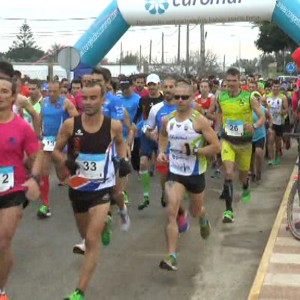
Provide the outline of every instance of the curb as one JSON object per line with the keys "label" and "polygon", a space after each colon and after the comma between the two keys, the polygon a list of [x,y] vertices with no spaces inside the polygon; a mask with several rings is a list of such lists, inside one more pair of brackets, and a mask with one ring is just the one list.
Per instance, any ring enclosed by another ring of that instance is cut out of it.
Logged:
{"label": "curb", "polygon": [[258,300],[268,268],[270,260],[275,244],[280,228],[282,221],[286,212],[286,208],[288,200],[292,187],[294,180],[295,173],[297,173],[298,168],[296,165],[293,170],[288,183],[281,203],[274,223],[266,246],[258,268],[256,275],[249,294],[248,300]]}

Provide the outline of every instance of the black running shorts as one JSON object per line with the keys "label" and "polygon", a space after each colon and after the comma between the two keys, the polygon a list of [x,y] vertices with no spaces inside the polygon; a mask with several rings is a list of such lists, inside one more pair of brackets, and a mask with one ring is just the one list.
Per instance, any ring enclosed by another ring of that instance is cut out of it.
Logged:
{"label": "black running shorts", "polygon": [[23,191],[16,191],[18,192],[13,192],[0,197],[0,209],[8,208],[23,205],[25,208],[26,204],[27,206],[28,200],[25,195],[25,192]]}
{"label": "black running shorts", "polygon": [[185,187],[187,191],[191,193],[198,194],[203,192],[205,188],[205,177],[204,173],[200,175],[192,175],[188,176],[178,175],[173,173],[169,173],[168,180],[166,181],[173,181],[177,182],[181,184]]}
{"label": "black running shorts", "polygon": [[97,191],[92,192],[88,192],[78,191],[71,188],[69,188],[69,197],[71,201],[74,213],[83,213],[88,212],[89,209],[98,205],[104,204],[110,202],[111,196],[111,195],[113,188],[111,187],[112,188],[107,188]]}

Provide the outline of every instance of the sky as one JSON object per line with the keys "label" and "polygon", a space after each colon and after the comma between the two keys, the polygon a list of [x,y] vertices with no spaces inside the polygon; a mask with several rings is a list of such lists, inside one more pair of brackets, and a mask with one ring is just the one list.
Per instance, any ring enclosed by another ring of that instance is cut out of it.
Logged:
{"label": "sky", "polygon": [[[8,1],[1,7],[0,28],[0,35],[1,39],[0,48],[0,52],[6,52],[15,39],[20,27],[25,19],[31,28],[36,42],[45,52],[55,43],[67,46],[73,46],[81,36],[89,27],[94,20],[110,2],[110,0],[86,0],[82,2],[75,2],[52,0],[43,4],[39,1],[33,0],[20,1],[20,0]],[[205,31],[207,32],[206,45],[206,50],[210,50],[217,55],[219,64],[223,63],[224,56],[225,54],[226,66],[236,61],[240,51],[242,59],[252,59],[259,56],[262,53],[256,49],[254,42],[258,36],[258,29],[253,27],[251,23],[241,23],[209,24],[205,25]],[[165,26],[139,27],[131,27],[106,56],[110,61],[114,61],[119,58],[120,54],[121,43],[122,43],[123,55],[127,53],[139,53],[141,47],[143,57],[148,58],[150,49],[150,40],[152,40],[152,58],[160,62],[161,58],[162,38],[162,31],[165,35],[165,61],[169,62],[177,56],[178,38],[178,28],[174,25],[167,25]],[[190,27],[190,51],[199,53],[200,43],[200,26],[191,24]],[[186,53],[186,25],[181,25],[181,57],[185,59]],[[82,18],[78,20],[69,20],[72,18]]]}

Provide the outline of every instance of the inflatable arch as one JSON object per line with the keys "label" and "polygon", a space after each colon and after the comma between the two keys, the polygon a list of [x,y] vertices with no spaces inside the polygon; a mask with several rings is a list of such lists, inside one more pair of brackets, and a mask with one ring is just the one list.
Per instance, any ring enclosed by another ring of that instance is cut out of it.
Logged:
{"label": "inflatable arch", "polygon": [[74,46],[80,53],[80,65],[88,67],[92,67],[99,63],[115,44],[130,27],[136,25],[140,26],[147,25],[198,23],[232,22],[247,21],[255,21],[272,20],[292,38],[296,43],[300,44],[300,0],[112,0],[81,38],[77,42]]}

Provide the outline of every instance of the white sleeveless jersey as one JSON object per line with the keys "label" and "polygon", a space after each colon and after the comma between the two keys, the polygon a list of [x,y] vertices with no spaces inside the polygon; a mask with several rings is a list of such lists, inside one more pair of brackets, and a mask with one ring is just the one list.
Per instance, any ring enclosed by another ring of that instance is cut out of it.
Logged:
{"label": "white sleeveless jersey", "polygon": [[282,125],[283,123],[283,116],[281,115],[283,108],[283,102],[281,98],[279,97],[268,97],[267,100],[268,105],[270,113],[273,119],[273,124],[278,125]]}
{"label": "white sleeveless jersey", "polygon": [[167,124],[167,129],[169,144],[169,164],[170,172],[174,174],[186,176],[195,175],[199,175],[205,172],[207,168],[207,161],[205,156],[197,156],[192,153],[189,155],[186,154],[186,144],[189,144],[192,152],[194,147],[200,148],[205,146],[205,141],[202,134],[194,130],[193,125],[193,121],[200,112],[194,112],[192,116],[188,119],[184,121],[180,122],[176,120],[176,112],[170,114],[168,123]]}

